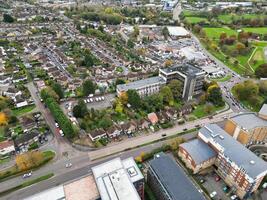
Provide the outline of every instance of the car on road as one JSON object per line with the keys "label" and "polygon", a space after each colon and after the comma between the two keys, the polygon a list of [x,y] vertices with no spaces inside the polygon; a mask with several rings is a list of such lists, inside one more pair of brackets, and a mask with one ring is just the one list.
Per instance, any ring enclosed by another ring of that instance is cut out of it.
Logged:
{"label": "car on road", "polygon": [[32,173],[32,171],[28,172],[30,173],[26,173],[21,177],[26,178],[31,177]]}
{"label": "car on road", "polygon": [[212,191],[214,192],[210,193],[210,197],[213,198],[217,195],[217,192],[216,191]]}
{"label": "car on road", "polygon": [[237,195],[232,195],[231,198],[231,200],[236,200],[238,198]]}
{"label": "car on road", "polygon": [[58,129],[59,127],[59,125],[56,121],[55,125]]}
{"label": "car on road", "polygon": [[163,137],[164,137],[168,136],[165,134],[160,135]]}
{"label": "car on road", "polygon": [[72,167],[72,163],[66,163],[65,167],[68,168]]}
{"label": "car on road", "polygon": [[189,129],[185,128],[184,127],[183,131],[187,131]]}
{"label": "car on road", "polygon": [[62,137],[64,136],[64,134],[62,130],[60,128],[59,132]]}
{"label": "car on road", "polygon": [[204,179],[200,179],[200,183],[202,184],[205,183],[206,180]]}

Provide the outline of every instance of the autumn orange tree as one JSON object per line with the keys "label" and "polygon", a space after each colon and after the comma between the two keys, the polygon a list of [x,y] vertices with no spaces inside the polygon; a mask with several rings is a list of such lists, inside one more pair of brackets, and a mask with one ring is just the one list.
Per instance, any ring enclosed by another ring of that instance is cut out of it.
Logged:
{"label": "autumn orange tree", "polygon": [[44,157],[43,158],[43,154],[39,151],[32,151],[22,154],[16,156],[16,164],[19,169],[19,170],[23,171],[31,169],[31,168],[39,166],[42,162]]}
{"label": "autumn orange tree", "polygon": [[2,112],[0,112],[0,126],[4,126],[8,124],[8,115],[7,117],[6,113]]}

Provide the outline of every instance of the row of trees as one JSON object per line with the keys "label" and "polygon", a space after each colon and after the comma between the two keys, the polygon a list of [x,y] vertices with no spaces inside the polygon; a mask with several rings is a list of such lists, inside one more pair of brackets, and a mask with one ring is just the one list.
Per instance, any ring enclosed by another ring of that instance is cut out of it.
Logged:
{"label": "row of trees", "polygon": [[51,93],[51,90],[43,89],[41,92],[41,98],[44,100],[45,104],[49,109],[55,119],[61,128],[64,133],[69,139],[74,138],[77,132],[77,130],[75,130],[72,124],[68,118],[66,116],[60,107],[58,103]]}

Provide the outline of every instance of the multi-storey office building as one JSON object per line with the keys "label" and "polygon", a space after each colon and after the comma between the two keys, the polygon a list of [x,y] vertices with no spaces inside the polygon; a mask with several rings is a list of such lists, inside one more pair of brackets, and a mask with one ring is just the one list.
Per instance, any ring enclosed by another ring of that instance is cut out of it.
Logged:
{"label": "multi-storey office building", "polygon": [[203,85],[205,78],[205,72],[199,68],[193,65],[188,63],[183,63],[185,64],[178,65],[168,68],[159,69],[159,76],[163,78],[166,83],[168,83],[172,80],[180,80],[183,84],[183,90],[181,95],[183,99],[188,100],[192,99],[194,95],[195,96],[201,93],[203,86]]}
{"label": "multi-storey office building", "polygon": [[136,90],[138,94],[142,97],[151,95],[159,92],[160,89],[162,85],[165,85],[166,83],[161,77],[157,76],[158,77],[153,77],[145,79],[132,82],[125,84],[123,84],[117,85],[116,91],[117,89],[117,95],[120,96],[123,92],[127,92],[129,90]]}
{"label": "multi-storey office building", "polygon": [[[229,185],[238,196],[243,199],[248,198],[259,186],[264,177],[267,173],[267,163],[265,162],[232,137],[217,125],[213,124],[209,124],[199,130],[198,137],[199,138],[195,140],[200,140],[210,147],[206,158],[206,162],[209,162],[212,157],[210,151],[211,148],[217,156],[213,161],[212,165],[213,164],[217,172],[223,179],[227,185]],[[188,148],[187,146],[181,145],[182,148],[179,148],[179,156],[185,161],[186,165],[194,171],[196,168],[200,168],[196,164],[199,156],[203,157],[204,156],[192,153],[192,147]],[[208,166],[202,165],[202,169]],[[200,150],[196,148],[193,152]]]}
{"label": "multi-storey office building", "polygon": [[161,87],[167,84],[172,80],[180,80],[183,85],[183,90],[181,95],[186,101],[191,99],[195,96],[201,93],[205,77],[205,72],[199,68],[189,63],[184,63],[186,64],[176,65],[170,68],[159,69],[159,76],[136,81],[124,84],[117,85],[117,95],[120,96],[124,92],[126,92],[131,89],[136,90],[141,97],[148,96],[153,94],[158,93]]}
{"label": "multi-storey office building", "polygon": [[192,183],[181,168],[178,165],[170,156],[163,153],[160,153],[155,156],[153,160],[149,162],[149,168],[147,174],[147,181],[150,187],[155,195],[157,199],[162,200],[202,200],[206,199],[203,196]]}

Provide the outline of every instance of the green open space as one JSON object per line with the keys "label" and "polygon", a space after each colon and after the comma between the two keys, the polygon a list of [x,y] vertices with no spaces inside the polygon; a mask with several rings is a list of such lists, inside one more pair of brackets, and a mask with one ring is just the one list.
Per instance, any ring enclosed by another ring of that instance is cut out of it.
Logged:
{"label": "green open space", "polygon": [[267,34],[267,27],[245,27],[247,28],[242,28],[242,30],[246,32],[250,32],[258,34]]}
{"label": "green open space", "polygon": [[209,27],[206,27],[202,29],[206,32],[206,34],[207,36],[212,39],[214,38],[215,39],[219,39],[219,38],[222,33],[226,33],[229,36],[233,35],[237,35],[237,32],[234,30],[228,27],[215,28],[211,27],[213,28]]}
{"label": "green open space", "polygon": [[202,118],[209,115],[213,114],[217,111],[219,111],[223,109],[224,109],[225,106],[222,106],[218,107],[212,106],[212,108],[210,112],[208,113],[207,114],[206,107],[207,105],[205,104],[201,104],[203,105],[198,105],[194,110],[192,114],[196,117],[198,118]]}
{"label": "green open space", "polygon": [[233,13],[231,14],[223,14],[218,16],[218,20],[225,24],[230,24],[234,21],[232,20],[247,19],[251,19],[262,18],[266,17],[266,15],[252,14],[246,14],[238,15]]}
{"label": "green open space", "polygon": [[186,21],[191,24],[193,24],[203,22],[208,22],[208,20],[206,18],[202,17],[186,17],[185,20]]}
{"label": "green open space", "polygon": [[48,179],[54,176],[54,174],[52,173],[48,173],[50,174],[47,174],[43,176],[36,178],[32,180],[26,181],[16,186],[4,191],[0,192],[0,196],[2,196],[10,193],[23,188],[30,186],[37,183]]}
{"label": "green open space", "polygon": [[214,78],[210,79],[210,80],[218,82],[225,82],[231,79],[231,75],[227,75],[221,78]]}
{"label": "green open space", "polygon": [[31,111],[37,106],[33,105],[28,105],[30,106],[26,106],[21,108],[17,108],[12,110],[13,115],[17,116],[22,115]]}

